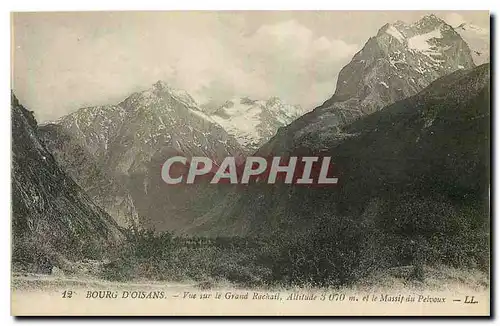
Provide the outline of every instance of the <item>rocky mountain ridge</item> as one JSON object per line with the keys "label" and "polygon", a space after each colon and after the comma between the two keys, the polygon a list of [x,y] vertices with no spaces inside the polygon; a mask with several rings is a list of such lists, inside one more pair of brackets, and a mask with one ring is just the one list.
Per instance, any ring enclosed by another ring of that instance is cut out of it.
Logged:
{"label": "rocky mountain ridge", "polygon": [[45,146],[44,142],[40,140],[38,126],[33,114],[22,106],[14,95],[12,95],[12,212],[13,258],[13,262],[28,270],[50,273],[50,266],[56,266],[66,270],[71,268],[71,263],[86,258],[96,259],[106,257],[124,238],[122,231],[109,215],[93,203],[81,188],[60,168],[52,155]]}
{"label": "rocky mountain ridge", "polygon": [[[434,15],[429,15],[410,25],[398,21],[392,24],[386,24],[379,30],[376,36],[370,38],[365,45],[339,73],[335,94],[322,105],[283,128],[266,144],[260,150],[261,154],[281,153],[301,147],[308,147],[318,150],[328,146],[328,142],[338,137],[341,126],[379,110],[388,105],[413,95],[427,86],[434,80],[460,69],[469,69],[475,66],[468,45],[452,27]],[[307,141],[312,133],[321,134],[323,139],[315,139],[314,143]]]}
{"label": "rocky mountain ridge", "polygon": [[[299,232],[315,221],[315,216],[347,217],[354,219],[371,219],[375,216],[383,217],[388,212],[403,210],[397,205],[409,205],[415,201],[424,203],[425,207],[446,203],[458,211],[472,207],[478,212],[466,218],[480,220],[481,225],[487,225],[489,170],[490,66],[486,64],[469,70],[460,70],[439,79],[417,94],[360,119],[343,127],[343,136],[329,142],[329,147],[322,154],[331,156],[339,182],[336,186],[321,188],[258,184],[238,192],[232,192],[211,211],[195,221],[190,232],[214,236],[231,234],[238,235],[264,235],[282,231]],[[294,155],[307,155],[307,149],[295,150]],[[477,223],[471,220],[466,223]]]}
{"label": "rocky mountain ridge", "polygon": [[[189,210],[182,202],[195,195],[187,190],[182,192],[177,188],[162,189],[160,193],[154,193],[155,187],[162,187],[161,166],[170,155],[181,155],[189,158],[193,156],[207,156],[220,163],[226,155],[238,157],[245,152],[237,142],[216,122],[199,108],[194,100],[186,92],[175,90],[160,80],[147,90],[135,93],[116,105],[101,107],[84,108],[77,111],[41,128],[47,144],[61,165],[69,171],[78,183],[122,225],[128,227],[134,226],[158,227],[157,223],[174,228],[176,223],[182,223],[182,218],[169,214],[169,196],[174,196],[184,210]],[[168,222],[172,220],[178,221],[172,224]],[[180,194],[186,199],[176,197]]]}

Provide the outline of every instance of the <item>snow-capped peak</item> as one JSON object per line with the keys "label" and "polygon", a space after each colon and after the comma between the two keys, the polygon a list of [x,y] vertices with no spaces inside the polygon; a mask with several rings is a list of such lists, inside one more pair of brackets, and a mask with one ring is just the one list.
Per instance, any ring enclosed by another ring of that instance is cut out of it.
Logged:
{"label": "snow-capped peak", "polygon": [[433,14],[429,14],[431,15],[426,15],[424,16],[419,20],[413,24],[413,27],[421,29],[434,29],[440,25],[445,24],[444,20],[440,19],[440,18]]}
{"label": "snow-capped peak", "polygon": [[211,116],[214,120],[224,128],[227,132],[235,137],[241,145],[251,150],[255,150],[263,143],[272,137],[276,132],[279,127],[287,125],[306,112],[300,106],[296,106],[283,103],[281,99],[277,97],[272,97],[267,100],[262,100],[252,99],[248,97],[236,97],[227,101],[216,110]]}
{"label": "snow-capped peak", "polygon": [[401,43],[404,43],[405,41],[405,37],[396,27],[392,25],[388,25],[385,32],[392,36]]}
{"label": "snow-capped peak", "polygon": [[[415,70],[423,74],[433,70],[447,70],[448,72],[468,66],[468,64],[455,62],[456,60],[447,60],[446,57],[466,56],[468,46],[474,65],[479,65],[489,61],[490,55],[489,28],[483,27],[464,22],[453,27],[435,15],[427,15],[412,24],[407,24],[401,21],[397,21],[391,24],[385,24],[379,31],[376,38],[379,45],[390,57],[390,63],[394,68],[399,64],[410,64],[415,66]],[[461,42],[460,37],[464,42]]]}
{"label": "snow-capped peak", "polygon": [[160,80],[153,84],[153,89],[157,91],[164,92],[168,93],[169,94],[177,100],[189,107],[198,107],[197,103],[192,97],[189,93],[184,90],[178,89],[172,87],[167,83],[164,81]]}
{"label": "snow-capped peak", "polygon": [[[448,73],[460,68],[459,65],[464,66],[468,66],[455,60],[448,60],[445,58],[459,56],[463,49],[467,46],[453,28],[443,20],[434,15],[426,15],[416,22],[411,24],[407,24],[401,21],[397,21],[391,24],[385,24],[378,32],[376,37],[377,49],[381,48],[389,57],[389,61],[392,67],[396,69],[405,69],[409,66],[421,74],[431,74],[436,76],[431,79],[436,78],[443,73],[440,72],[437,76],[434,72],[444,70]],[[402,76],[399,72],[397,76]]]}
{"label": "snow-capped peak", "polygon": [[408,48],[412,50],[418,51],[428,56],[435,55],[439,55],[440,53],[439,48],[438,48],[430,42],[433,39],[439,39],[443,37],[440,28],[437,28],[425,34],[416,35],[408,39]]}

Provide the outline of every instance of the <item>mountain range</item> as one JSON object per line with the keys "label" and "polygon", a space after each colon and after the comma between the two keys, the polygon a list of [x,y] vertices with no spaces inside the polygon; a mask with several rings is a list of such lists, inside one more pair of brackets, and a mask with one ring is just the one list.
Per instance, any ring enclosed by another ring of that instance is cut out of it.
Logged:
{"label": "mountain range", "polygon": [[[74,179],[124,227],[156,227],[175,228],[177,223],[184,224],[178,214],[189,208],[184,204],[198,194],[190,189],[182,190],[169,188],[159,193],[157,187],[162,187],[161,166],[169,155],[181,155],[189,158],[193,156],[207,156],[220,163],[225,156],[240,156],[244,151],[236,140],[211,118],[200,109],[190,95],[185,92],[173,89],[160,80],[147,90],[135,93],[116,105],[84,108],[60,119],[56,122],[47,124],[41,127],[44,140],[63,168],[67,169]],[[171,201],[182,203],[178,206],[171,205]]]}
{"label": "mountain range", "polygon": [[[256,100],[246,97],[235,98],[212,110],[202,109],[188,93],[175,89],[160,81],[148,89],[131,95],[118,104],[84,108],[40,127],[40,135],[57,162],[91,198],[122,226],[130,228],[140,227],[194,234],[246,234],[268,228],[274,216],[286,215],[288,202],[299,198],[278,187],[263,191],[259,185],[252,190],[224,185],[215,186],[203,184],[171,187],[162,182],[160,173],[163,162],[170,156],[208,156],[217,164],[226,156],[236,156],[240,164],[246,155],[253,153],[262,156],[328,152],[351,139],[356,139],[361,131],[346,127],[361,123],[366,117],[377,116],[393,104],[415,96],[441,77],[472,71],[475,66],[473,52],[461,36],[465,26],[454,28],[434,15],[429,15],[410,25],[399,21],[382,26],[377,32],[340,72],[334,94],[320,106],[308,113],[300,107],[283,103],[280,99]],[[305,203],[315,204],[315,197],[306,197]],[[404,102],[414,107],[419,103]],[[329,192],[320,194],[328,199]]]}
{"label": "mountain range", "polygon": [[[334,95],[322,105],[279,130],[274,137],[260,148],[257,154],[264,157],[277,155],[286,156],[315,155],[329,153],[335,158],[339,155],[347,160],[347,154],[338,153],[338,145],[358,137],[359,130],[345,127],[372,116],[380,118],[391,104],[404,103],[415,111],[424,97],[412,97],[422,91],[437,79],[470,70],[475,66],[468,46],[454,29],[436,16],[429,15],[410,25],[399,22],[384,25],[365,45],[340,72]],[[335,203],[332,197],[341,195],[336,190],[311,192],[311,196],[293,197],[292,188],[262,185],[232,192],[213,209],[195,221],[189,232],[212,234],[245,234],[273,229],[273,221],[285,222],[278,217],[291,215],[314,216],[313,212],[303,211],[323,207],[321,197]],[[374,151],[380,151],[390,156],[383,147],[372,146],[359,148],[353,147],[348,150],[354,159],[358,152],[367,154],[362,162],[373,174],[362,175],[352,174],[359,181],[372,179],[376,171],[388,169],[389,174],[392,166],[383,160],[368,162]],[[394,144],[400,144],[400,135],[392,134],[391,125],[380,127],[381,132],[394,135]],[[347,176],[351,168],[362,164],[355,160],[338,169]],[[352,184],[371,191],[376,190],[363,183],[343,181],[348,185]],[[359,207],[364,207],[365,200],[369,202],[369,198],[352,196],[359,199]],[[397,171],[401,169],[395,164],[402,158],[395,157],[393,167]],[[260,226],[251,226],[257,221],[263,222]],[[430,162],[420,161],[426,166]],[[388,143],[385,148],[393,149]],[[461,97],[469,93],[465,91]],[[410,102],[412,98],[418,100]]]}

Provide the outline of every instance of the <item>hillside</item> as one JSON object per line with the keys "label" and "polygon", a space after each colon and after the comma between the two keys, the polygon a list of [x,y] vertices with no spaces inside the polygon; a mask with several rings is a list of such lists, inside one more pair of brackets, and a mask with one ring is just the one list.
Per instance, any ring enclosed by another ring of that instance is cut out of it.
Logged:
{"label": "hillside", "polygon": [[56,161],[39,138],[37,123],[31,112],[23,108],[13,94],[11,107],[12,117],[12,214],[13,260],[14,266],[50,272],[50,266],[54,265],[64,269],[70,268],[72,262],[86,258],[97,259],[104,257],[125,238],[117,225],[103,210],[96,206],[77,184],[60,169]]}
{"label": "hillside", "polygon": [[[264,234],[283,227],[292,229],[305,228],[313,222],[316,216],[350,216],[360,218],[371,210],[381,205],[396,212],[396,206],[411,202],[413,198],[424,205],[441,201],[459,210],[470,204],[482,212],[477,218],[487,218],[487,195],[489,180],[489,114],[489,64],[467,71],[462,70],[438,80],[418,94],[389,106],[376,113],[343,127],[336,137],[329,140],[329,147],[323,154],[332,156],[339,182],[339,186],[316,188],[259,184],[234,192],[212,211],[199,219],[195,231],[207,234]],[[325,137],[319,132],[310,135],[309,141],[313,143]],[[315,153],[307,148],[294,151],[293,155],[307,155]]]}

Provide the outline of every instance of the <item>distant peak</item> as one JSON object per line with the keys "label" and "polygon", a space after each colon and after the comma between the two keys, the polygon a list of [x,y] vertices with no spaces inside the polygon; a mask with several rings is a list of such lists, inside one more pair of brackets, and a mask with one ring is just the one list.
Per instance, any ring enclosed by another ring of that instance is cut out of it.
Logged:
{"label": "distant peak", "polygon": [[382,26],[379,30],[377,34],[377,36],[379,36],[384,33],[385,33],[385,32],[389,27],[392,24],[387,23],[386,24]]}
{"label": "distant peak", "polygon": [[397,28],[396,28],[394,24],[386,24],[380,28],[377,34],[377,37],[379,37],[386,34],[390,35],[400,42],[401,43],[405,43],[405,35]]}
{"label": "distant peak", "polygon": [[11,102],[13,106],[18,106],[19,104],[19,102],[13,90],[11,90]]}
{"label": "distant peak", "polygon": [[407,24],[401,20],[396,20],[398,21],[395,21],[392,25],[396,27],[397,28],[401,28],[407,26]]}
{"label": "distant peak", "polygon": [[258,101],[256,100],[254,100],[250,98],[247,96],[245,97],[241,97],[240,100],[240,104],[251,105],[252,105]]}
{"label": "distant peak", "polygon": [[417,21],[415,25],[418,26],[432,26],[442,24],[446,24],[445,21],[433,14],[423,16],[420,20]]}
{"label": "distant peak", "polygon": [[282,102],[280,98],[276,96],[272,96],[274,97],[270,97],[267,101],[267,105],[277,105],[282,104]]}
{"label": "distant peak", "polygon": [[171,97],[183,103],[188,106],[193,107],[198,107],[198,103],[194,99],[187,91],[180,89],[175,88],[163,80],[160,80],[153,84],[153,88],[148,90],[149,92],[153,91],[157,91],[163,94],[167,94]]}
{"label": "distant peak", "polygon": [[441,19],[434,14],[428,14],[430,15],[426,15],[422,17],[419,21],[442,21]]}
{"label": "distant peak", "polygon": [[156,89],[162,90],[163,89],[168,89],[170,88],[168,84],[167,82],[166,84],[166,82],[162,80],[158,80],[157,82],[153,84],[153,87]]}

